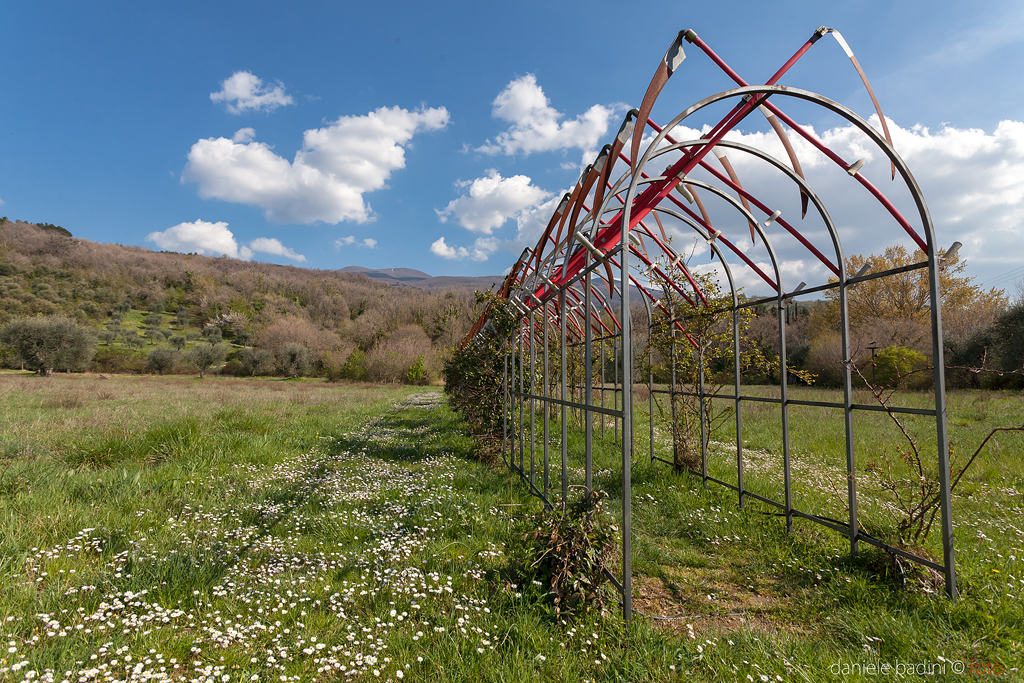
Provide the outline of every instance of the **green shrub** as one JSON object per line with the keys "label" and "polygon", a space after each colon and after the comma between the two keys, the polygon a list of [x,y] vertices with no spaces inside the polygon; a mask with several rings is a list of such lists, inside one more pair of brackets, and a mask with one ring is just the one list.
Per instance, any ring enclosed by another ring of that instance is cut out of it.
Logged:
{"label": "green shrub", "polygon": [[240,376],[247,376],[251,373],[246,372],[246,368],[240,360],[236,359],[232,359],[226,363],[219,373],[223,375]]}
{"label": "green shrub", "polygon": [[525,587],[539,582],[546,596],[551,600],[558,619],[578,616],[594,608],[601,609],[605,604],[608,596],[601,586],[608,580],[605,571],[616,546],[612,526],[604,519],[602,505],[605,494],[599,490],[588,496],[584,491],[563,509],[557,502],[551,510],[543,510],[526,518],[510,540],[508,553],[511,578]]}
{"label": "green shrub", "polygon": [[[517,323],[510,304],[491,293],[477,293],[478,304],[485,305],[488,318],[489,333],[476,335],[471,342],[453,352],[446,361],[442,372],[451,407],[461,413],[472,431],[482,439],[491,443],[478,450],[479,456],[483,461],[493,461],[497,456],[495,445],[502,436],[502,399],[505,368],[505,351]],[[514,377],[516,368],[514,359],[510,372]]]}
{"label": "green shrub", "polygon": [[870,363],[864,376],[877,386],[923,388],[931,374],[921,370],[928,365],[927,359],[921,354],[911,349],[899,346],[890,346],[878,353],[874,360],[874,368],[872,373]]}
{"label": "green shrub", "polygon": [[[999,369],[1005,372],[1021,372],[1024,368],[1024,300],[1012,306],[1004,313],[1000,315],[993,327],[997,342]],[[1015,388],[1024,387],[1024,379],[1019,375],[1010,375],[1005,378],[1004,386]]]}
{"label": "green shrub", "polygon": [[419,355],[411,366],[406,374],[406,380],[408,384],[415,385],[423,385],[427,384],[429,380],[429,376],[426,370],[425,363],[425,355]]}
{"label": "green shrub", "polygon": [[93,372],[109,374],[142,374],[146,372],[146,358],[134,350],[111,346],[102,346],[97,349],[90,368]]}
{"label": "green shrub", "polygon": [[348,357],[340,370],[340,376],[345,379],[358,381],[362,381],[366,378],[367,368],[365,355],[362,350],[357,348]]}

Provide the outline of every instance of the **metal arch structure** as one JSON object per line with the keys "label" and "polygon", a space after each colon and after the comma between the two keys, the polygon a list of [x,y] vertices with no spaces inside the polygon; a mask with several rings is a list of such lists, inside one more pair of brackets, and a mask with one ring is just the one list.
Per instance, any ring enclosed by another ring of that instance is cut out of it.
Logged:
{"label": "metal arch structure", "polygon": [[[794,518],[816,523],[847,536],[852,554],[863,541],[943,573],[948,596],[957,598],[939,284],[941,260],[930,213],[917,182],[894,149],[878,102],[849,46],[838,32],[821,26],[765,84],[748,84],[691,29],[680,32],[664,57],[639,108],[629,112],[615,137],[583,172],[572,192],[565,194],[534,248],[523,251],[498,291],[518,317],[518,329],[505,343],[503,414],[505,462],[550,506],[552,480],[559,480],[563,505],[568,491],[570,461],[583,460],[583,487],[593,492],[593,439],[610,418],[621,455],[622,515],[621,576],[609,575],[621,594],[624,618],[632,616],[631,469],[634,456],[634,387],[647,384],[650,457],[655,462],[655,394],[669,394],[675,409],[676,381],[667,390],[655,388],[653,369],[634,383],[635,340],[630,290],[639,294],[650,333],[657,315],[667,316],[674,344],[694,344],[685,319],[670,311],[672,297],[731,315],[735,381],[732,396],[706,394],[703,378],[693,395],[699,400],[724,399],[735,402],[735,484],[709,475],[703,411],[701,407],[701,479],[734,489],[742,507],[749,498],[779,509],[791,531]],[[928,271],[935,392],[934,409],[898,408],[894,411],[934,418],[943,550],[942,563],[890,546],[859,528],[854,412],[879,410],[879,406],[854,403],[848,289],[859,282],[919,268]],[[883,272],[847,273],[840,230],[805,175],[788,135],[793,134],[847,174],[927,257],[924,262]],[[844,411],[848,519],[840,520],[794,507],[791,484],[789,407],[810,406]],[[838,289],[843,370],[842,402],[795,400],[787,393],[786,306],[795,296]],[[821,95],[778,84],[785,74],[820,38],[833,33],[867,87],[882,126],[881,133],[848,108]],[[830,112],[858,130],[864,142],[885,156],[913,201],[917,216],[908,219],[861,171],[864,160],[846,160],[785,113],[784,107],[797,100]],[[783,500],[758,494],[745,485],[742,407],[748,400],[776,405],[781,423]],[[742,308],[767,305],[777,309],[780,352],[778,398],[743,394],[738,316]],[[662,88],[685,59],[684,44],[694,45],[738,86],[698,101],[661,127],[649,117]],[[801,220],[811,208],[823,224],[829,246],[820,248],[775,209],[772,198],[760,199],[741,184],[728,154],[754,158],[794,185],[801,201]],[[663,219],[689,230],[706,243],[728,285],[727,306],[709,299],[666,234]],[[793,241],[824,266],[829,281],[810,287],[786,283],[775,246],[793,246]],[[765,117],[788,155],[788,164],[759,149],[724,137],[755,111]],[[672,135],[694,116],[723,102],[733,107],[697,139],[677,139]],[[745,267],[772,290],[772,296],[756,299],[740,297],[735,269]],[[736,217],[715,227],[704,203],[713,200]],[[463,343],[493,332],[486,310]],[[568,428],[573,421],[583,435],[583,449],[570,448]],[[759,240],[768,260],[759,265],[752,251]],[[558,411],[559,437],[549,432],[552,413]],[[557,335],[560,358],[549,358],[553,335]],[[551,465],[551,443],[560,449],[560,463]],[[611,387],[607,379],[607,346],[611,346]],[[582,368],[569,369],[569,354],[581,361]],[[717,158],[722,171],[709,164],[708,154]],[[743,248],[748,230],[751,247]]]}

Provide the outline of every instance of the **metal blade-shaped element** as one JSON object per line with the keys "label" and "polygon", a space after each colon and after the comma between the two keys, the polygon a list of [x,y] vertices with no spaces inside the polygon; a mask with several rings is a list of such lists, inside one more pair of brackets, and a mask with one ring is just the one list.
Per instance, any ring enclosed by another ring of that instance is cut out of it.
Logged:
{"label": "metal blade-shaped element", "polygon": [[[766,118],[779,138],[783,145],[791,162],[794,172],[802,179],[806,180],[800,162],[784,128],[776,116],[772,112],[762,105],[758,105],[758,109]],[[800,187],[801,207],[801,218],[803,219],[806,215],[809,199],[808,195]]]}
{"label": "metal blade-shaped element", "polygon": [[614,165],[616,156],[612,156],[613,149],[613,145],[605,145],[601,150],[593,165],[593,170],[597,174],[595,180],[597,184],[594,197],[593,208],[597,222],[601,222],[598,213],[604,199],[605,184],[603,180],[606,176],[605,167],[610,173],[610,167]]}
{"label": "metal blade-shaped element", "polygon": [[696,203],[700,211],[704,222],[708,229],[712,229],[712,225],[710,217],[695,187],[691,186],[687,186]]}
{"label": "metal blade-shaped element", "polygon": [[[743,188],[735,171],[724,150],[721,149],[716,146],[712,150],[726,171],[731,180],[739,188]],[[750,234],[752,243],[756,245],[756,229],[753,223],[748,219]],[[739,197],[742,205],[747,212],[751,213],[750,205],[746,198],[741,193]]]}
{"label": "metal blade-shaped element", "polygon": [[572,205],[570,218],[568,224],[570,230],[576,229],[576,222],[591,188],[599,174],[595,169],[594,165],[588,165],[580,179],[577,189],[574,193],[576,200]]}
{"label": "metal blade-shaped element", "polygon": [[604,260],[604,266],[608,277],[607,279],[609,290],[609,296],[614,298],[614,282],[615,282],[611,264],[610,264],[609,260]]}
{"label": "metal blade-shaped element", "polygon": [[667,234],[660,218],[657,210],[651,212],[652,213],[659,228],[664,242],[667,245],[669,241]]}
{"label": "metal blade-shaped element", "polygon": [[[892,146],[892,139],[888,129],[886,120],[876,96],[870,84],[866,75],[848,44],[838,30],[830,28],[826,30],[833,35],[850,60],[859,75],[867,90],[873,103],[880,122],[883,133],[888,143]],[[895,164],[891,161],[891,169],[892,179],[895,180],[896,169]]]}
{"label": "metal blade-shaped element", "polygon": [[546,240],[549,239],[551,233],[555,225],[565,212],[567,206],[570,198],[570,194],[566,193],[563,197],[551,218],[541,238],[538,243],[536,256],[538,269],[540,265],[541,256],[544,250]]}
{"label": "metal blade-shaped element", "polygon": [[[574,207],[583,200],[580,195],[582,185],[592,166],[588,166],[584,171],[577,183],[570,197],[569,202],[569,207]],[[566,222],[568,212],[564,212],[559,223],[556,235],[556,245],[560,243],[562,229]],[[570,233],[575,227],[571,222],[569,227]],[[572,218],[575,220],[575,216]]]}
{"label": "metal blade-shaped element", "polygon": [[655,102],[668,80],[685,58],[682,43],[686,32],[682,31],[677,35],[658,68],[647,90],[640,106],[634,131],[630,159],[634,174],[637,167],[639,150],[647,120]]}
{"label": "metal blade-shaped element", "polygon": [[[615,139],[612,144],[608,155],[608,159],[603,167],[599,181],[599,187],[595,196],[599,195],[602,202],[603,196],[610,179],[611,173],[616,162],[626,142],[632,134],[634,129],[635,119],[639,112],[637,109],[632,109],[626,115]],[[602,203],[595,198],[595,206],[599,207]]]}

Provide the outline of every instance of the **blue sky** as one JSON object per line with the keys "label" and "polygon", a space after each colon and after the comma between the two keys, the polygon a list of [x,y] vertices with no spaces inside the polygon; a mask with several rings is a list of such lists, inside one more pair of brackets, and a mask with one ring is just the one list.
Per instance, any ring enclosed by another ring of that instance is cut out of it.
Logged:
{"label": "blue sky", "polygon": [[[86,239],[326,268],[351,266],[416,268],[435,275],[501,274],[536,232],[557,197],[574,184],[582,166],[614,134],[627,108],[638,105],[659,61],[678,30],[691,27],[748,80],[762,82],[822,23],[842,31],[871,80],[887,117],[898,129],[895,142],[925,190],[942,244],[961,240],[972,276],[1011,289],[1024,273],[1024,91],[1018,78],[1024,61],[1024,7],[1018,2],[853,2],[615,3],[315,3],[220,2],[134,3],[6,3],[1,11],[5,50],[0,70],[0,216],[60,224]],[[822,40],[782,82],[821,93],[868,117],[874,111],[859,79],[837,43]],[[691,103],[732,85],[696,48],[687,47],[688,59],[667,86],[651,117],[663,123]],[[808,108],[794,115],[818,133],[837,130],[838,123]],[[847,244],[847,254],[882,250],[867,237]]]}

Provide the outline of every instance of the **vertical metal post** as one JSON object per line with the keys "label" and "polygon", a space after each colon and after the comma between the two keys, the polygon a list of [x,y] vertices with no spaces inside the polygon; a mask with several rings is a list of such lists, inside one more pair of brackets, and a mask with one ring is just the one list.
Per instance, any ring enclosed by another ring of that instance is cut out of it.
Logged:
{"label": "vertical metal post", "polygon": [[653,337],[654,331],[653,310],[649,303],[647,304],[648,322],[648,365],[649,375],[648,379],[649,397],[648,401],[649,413],[649,449],[651,462],[653,463],[655,455],[654,403],[654,384],[653,361]]}
{"label": "vertical metal post", "polygon": [[530,486],[536,490],[535,479],[535,418],[536,408],[534,396],[536,392],[536,376],[535,363],[537,340],[535,325],[535,308],[530,308],[528,319],[530,346],[530,383],[529,387],[530,439]]}
{"label": "vertical metal post", "polygon": [[510,460],[508,450],[508,420],[509,398],[508,375],[509,358],[508,339],[502,338],[503,364],[502,401],[502,421],[503,425],[502,454],[503,463],[509,466]]}
{"label": "vertical metal post", "polygon": [[[599,369],[600,387],[599,391],[600,395],[600,404],[603,409],[605,406],[605,367],[606,363],[605,344],[605,340],[602,335],[599,345],[600,371]],[[600,414],[600,429],[603,438],[605,430],[605,415],[602,411]]]}
{"label": "vertical metal post", "polygon": [[[612,358],[614,370],[613,401],[613,407],[617,412],[619,408],[619,401],[620,379],[619,366],[620,360],[619,351],[621,351],[622,344],[618,341],[617,337],[613,336],[612,341]],[[616,443],[619,438],[618,429],[619,431],[619,419],[613,416],[615,434],[614,435]]]}
{"label": "vertical metal post", "polygon": [[549,486],[549,420],[550,414],[549,393],[549,361],[548,356],[549,334],[549,321],[548,306],[546,302],[541,309],[544,323],[543,332],[543,435],[543,491],[545,500],[548,500]]}
{"label": "vertical metal post", "polygon": [[704,357],[704,344],[705,340],[702,334],[698,342],[699,346],[698,351],[699,389],[698,393],[699,403],[700,446],[701,458],[701,474],[703,487],[706,488],[708,483],[707,462],[707,443],[708,439],[707,435],[708,429],[706,415],[705,388]]}
{"label": "vertical metal post", "polygon": [[745,505],[744,494],[743,439],[741,409],[741,355],[739,335],[739,314],[734,301],[733,316],[734,369],[735,377],[735,393],[736,437],[737,481],[740,509]]}
{"label": "vertical metal post", "polygon": [[592,331],[591,318],[592,305],[591,300],[591,288],[590,255],[588,251],[585,260],[585,268],[588,269],[584,277],[584,296],[585,300],[584,309],[585,330],[584,351],[584,389],[585,397],[583,403],[587,407],[583,407],[585,427],[585,486],[589,502],[592,491],[592,456],[593,434],[593,413],[589,408],[593,403]]}
{"label": "vertical metal post", "polygon": [[843,365],[843,380],[844,414],[848,503],[849,522],[847,532],[851,555],[855,555],[859,551],[858,528],[858,512],[854,441],[852,379],[851,365],[853,361],[850,341],[848,303],[848,287],[846,273],[844,267],[839,284],[839,296],[841,324],[841,338]]}
{"label": "vertical metal post", "polygon": [[629,225],[624,216],[620,241],[621,263],[621,295],[622,373],[621,377],[623,386],[621,451],[622,463],[622,486],[623,580],[623,614],[625,622],[629,624],[632,613],[632,549],[631,526],[631,483],[632,431],[632,347],[631,318],[629,306]]}
{"label": "vertical metal post", "polygon": [[949,451],[944,365],[944,352],[942,340],[940,281],[937,258],[934,243],[934,232],[930,232],[931,242],[928,257],[929,261],[930,299],[932,318],[933,355],[936,409],[936,423],[941,515],[946,592],[952,601],[958,598],[955,563],[955,542],[952,517]]}
{"label": "vertical metal post", "polygon": [[778,303],[778,312],[780,343],[780,388],[783,447],[783,467],[786,522],[787,532],[792,532],[792,495],[790,457],[790,448],[788,410],[788,380],[786,342],[786,324],[785,311],[780,282],[780,287]]}
{"label": "vertical metal post", "polygon": [[677,379],[677,362],[676,329],[674,311],[674,296],[670,294],[667,284],[663,290],[668,300],[669,315],[670,347],[670,368],[671,372],[669,392],[672,422],[670,432],[672,443],[673,465],[678,468],[680,462],[678,450],[678,418],[676,393]]}
{"label": "vertical metal post", "polygon": [[524,415],[523,404],[523,394],[525,390],[524,375],[524,367],[523,346],[525,339],[523,328],[524,319],[521,318],[518,325],[519,329],[518,339],[519,353],[519,393],[518,400],[519,414],[518,431],[519,453],[518,471],[521,479],[523,475],[524,463],[524,454],[523,419]]}
{"label": "vertical metal post", "polygon": [[517,340],[516,330],[510,328],[509,335],[509,389],[508,398],[509,448],[509,465],[511,469],[515,470],[516,446],[516,436],[515,395],[517,383],[516,366]]}
{"label": "vertical metal post", "polygon": [[561,388],[560,397],[563,402],[561,406],[561,493],[563,512],[566,508],[567,500],[567,466],[568,450],[567,411],[565,403],[567,399],[567,348],[568,344],[567,327],[567,318],[565,288],[559,291],[561,351],[560,356],[561,368]]}

